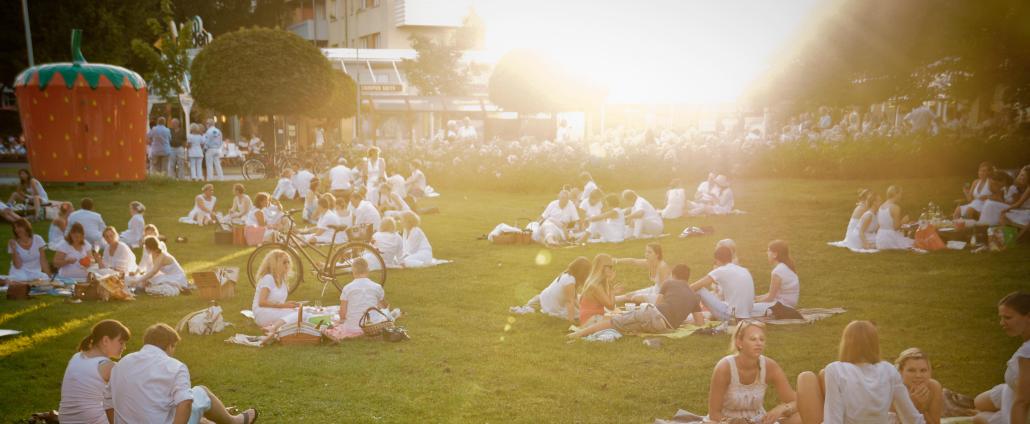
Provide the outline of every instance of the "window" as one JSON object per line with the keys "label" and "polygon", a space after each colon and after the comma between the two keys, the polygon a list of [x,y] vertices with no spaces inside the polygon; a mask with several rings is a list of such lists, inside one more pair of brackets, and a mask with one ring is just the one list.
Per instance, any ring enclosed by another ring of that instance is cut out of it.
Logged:
{"label": "window", "polygon": [[378,7],[380,2],[379,0],[361,0],[362,8],[365,9],[369,9]]}
{"label": "window", "polygon": [[366,48],[371,49],[380,48],[381,41],[380,38],[380,33],[375,33],[362,37],[361,36],[362,44],[362,48]]}

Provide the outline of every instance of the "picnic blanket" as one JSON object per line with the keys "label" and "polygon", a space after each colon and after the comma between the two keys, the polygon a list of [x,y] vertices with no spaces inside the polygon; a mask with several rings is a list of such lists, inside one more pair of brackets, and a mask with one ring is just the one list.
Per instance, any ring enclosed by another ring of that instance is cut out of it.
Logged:
{"label": "picnic blanket", "polygon": [[775,319],[770,316],[753,318],[767,324],[776,325],[806,324],[827,318],[834,315],[841,314],[847,311],[843,308],[837,307],[835,308],[812,308],[798,309],[798,312],[805,318],[801,319]]}
{"label": "picnic blanket", "polygon": [[[699,326],[686,322],[674,331],[663,333],[644,333],[626,334],[629,335],[647,338],[658,337],[664,337],[672,339],[680,339],[689,336],[702,329],[717,327],[723,323],[716,321],[708,321],[704,326]],[[583,338],[588,341],[613,341],[625,335],[613,329],[604,330]],[[578,331],[579,327],[575,325],[570,325],[569,332]]]}

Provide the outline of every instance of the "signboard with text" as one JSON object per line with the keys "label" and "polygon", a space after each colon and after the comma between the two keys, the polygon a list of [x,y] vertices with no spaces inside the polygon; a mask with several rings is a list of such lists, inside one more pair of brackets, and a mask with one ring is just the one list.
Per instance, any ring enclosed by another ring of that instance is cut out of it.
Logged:
{"label": "signboard with text", "polygon": [[403,84],[383,83],[375,83],[367,84],[363,83],[361,86],[361,92],[401,92],[405,90]]}

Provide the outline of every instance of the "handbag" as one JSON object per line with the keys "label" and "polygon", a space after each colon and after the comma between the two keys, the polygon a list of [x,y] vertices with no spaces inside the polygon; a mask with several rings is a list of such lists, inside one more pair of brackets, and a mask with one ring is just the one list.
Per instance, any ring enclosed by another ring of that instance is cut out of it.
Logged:
{"label": "handbag", "polygon": [[401,327],[394,327],[382,330],[382,337],[384,341],[393,342],[398,342],[403,341],[410,340],[410,337],[407,333],[405,328]]}
{"label": "handbag", "polygon": [[[394,321],[390,317],[377,307],[369,307],[359,320],[359,326],[366,336],[378,336],[386,329],[395,327]],[[373,324],[371,315],[373,311],[382,316],[386,320]]]}
{"label": "handbag", "polygon": [[12,283],[8,285],[7,295],[7,300],[29,300],[30,285],[23,283]]}
{"label": "handbag", "polygon": [[933,225],[927,225],[916,230],[915,237],[914,247],[917,248],[929,251],[941,250],[947,248],[946,244],[942,239]]}
{"label": "handbag", "polygon": [[769,310],[773,318],[778,320],[783,319],[804,319],[804,316],[795,309],[785,305],[779,302],[776,302],[771,306]]}

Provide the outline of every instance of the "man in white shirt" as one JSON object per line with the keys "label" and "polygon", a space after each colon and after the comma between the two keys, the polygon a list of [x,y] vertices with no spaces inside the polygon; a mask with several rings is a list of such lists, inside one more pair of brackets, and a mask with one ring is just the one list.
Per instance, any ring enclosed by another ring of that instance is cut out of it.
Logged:
{"label": "man in white shirt", "polygon": [[300,198],[305,198],[310,190],[310,186],[312,179],[316,176],[310,171],[309,171],[305,165],[301,165],[301,169],[293,175],[292,182],[297,192],[297,196]]}
{"label": "man in white shirt", "polygon": [[639,196],[631,190],[625,190],[623,193],[623,205],[630,208],[630,212],[625,217],[628,226],[632,227],[632,238],[639,238],[645,237],[647,238],[660,236],[664,228],[664,224],[660,215],[650,202]]}
{"label": "man in white shirt", "polygon": [[475,142],[478,138],[478,134],[476,128],[472,124],[470,117],[465,117],[461,128],[458,135],[462,141],[471,142]]}
{"label": "man in white shirt", "polygon": [[[727,321],[733,318],[746,319],[751,317],[755,295],[753,278],[747,269],[733,263],[733,254],[730,248],[725,246],[718,246],[714,253],[716,268],[704,277],[691,284],[691,289],[697,292],[702,302],[711,312],[713,320]],[[721,290],[724,299],[721,299],[708,289],[713,284],[717,284]]]}
{"label": "man in white shirt", "polygon": [[369,308],[376,307],[382,310],[386,317],[378,314],[369,314],[374,324],[388,318],[394,320],[400,316],[400,309],[388,310],[384,291],[382,286],[369,278],[369,263],[363,258],[355,258],[352,263],[352,272],[353,280],[345,285],[341,291],[340,300],[340,317],[343,327],[330,333],[333,338],[347,338],[361,336],[363,333],[358,322]]}
{"label": "man in white shirt", "polygon": [[588,199],[593,191],[597,190],[598,188],[597,184],[594,181],[590,173],[585,171],[579,175],[584,184],[584,186],[579,199],[581,202]]}
{"label": "man in white shirt", "polygon": [[350,222],[351,226],[358,226],[366,224],[371,224],[374,231],[378,230],[382,218],[379,212],[373,204],[363,199],[363,195],[360,190],[355,190],[350,197]]}
{"label": "man in white shirt", "polygon": [[550,202],[541,215],[541,222],[550,222],[564,230],[569,224],[579,220],[579,216],[578,211],[575,206],[570,200],[570,193],[566,190],[559,191],[558,199]]}
{"label": "man in white shirt", "polygon": [[81,200],[80,209],[73,212],[68,216],[65,234],[69,232],[73,224],[77,223],[81,224],[84,230],[85,238],[91,245],[97,245],[104,248],[106,244],[102,237],[103,230],[107,227],[102,217],[99,213],[93,211],[94,201],[90,198],[85,198]]}
{"label": "man in white shirt", "polygon": [[220,130],[216,127],[214,119],[209,118],[206,122],[207,129],[204,135],[205,157],[207,176],[208,181],[223,179],[223,172],[221,162],[223,143],[223,136]]}
{"label": "man in white shirt", "polygon": [[279,201],[283,199],[292,199],[296,198],[297,190],[292,181],[294,174],[291,168],[285,168],[282,172],[281,178],[278,181],[276,186],[270,198]]}
{"label": "man in white shirt", "polygon": [[904,117],[904,121],[908,123],[912,132],[923,133],[932,132],[938,125],[938,116],[925,105],[919,105]]}
{"label": "man in white shirt", "polygon": [[204,386],[191,387],[189,371],[186,365],[172,357],[180,338],[176,331],[166,324],[160,323],[148,328],[144,335],[144,346],[139,351],[127,355],[112,368],[109,386],[116,424],[161,423],[186,424],[192,414],[202,414],[204,418],[220,424],[237,423],[249,424],[257,418],[257,410],[249,409],[238,415],[230,415],[220,400]]}
{"label": "man in white shirt", "polygon": [[344,158],[340,158],[337,165],[329,170],[330,186],[330,191],[346,191],[352,189],[352,182],[354,178],[354,171],[346,166],[347,162]]}

